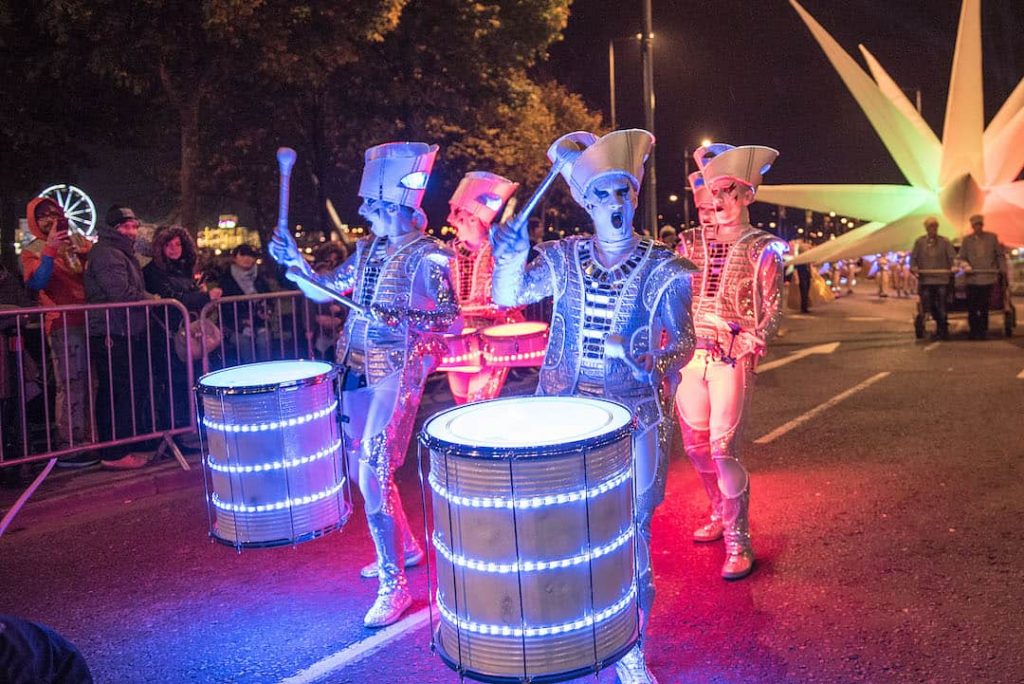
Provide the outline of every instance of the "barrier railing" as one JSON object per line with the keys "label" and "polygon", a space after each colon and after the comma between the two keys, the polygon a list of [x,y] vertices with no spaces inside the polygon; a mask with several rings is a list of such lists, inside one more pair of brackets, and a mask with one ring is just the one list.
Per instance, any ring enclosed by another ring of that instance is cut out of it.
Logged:
{"label": "barrier railing", "polygon": [[343,321],[344,312],[337,305],[316,303],[309,300],[299,291],[280,291],[276,292],[222,298],[208,303],[201,311],[193,334],[195,342],[202,345],[202,370],[204,374],[220,368],[258,361],[304,358],[325,358],[333,361],[334,342]]}
{"label": "barrier railing", "polygon": [[192,344],[186,308],[175,300],[164,299],[123,303],[2,309],[0,318],[0,468],[159,440],[158,454],[168,448],[185,470],[190,468],[172,438],[195,430],[194,399],[191,390],[194,377]]}

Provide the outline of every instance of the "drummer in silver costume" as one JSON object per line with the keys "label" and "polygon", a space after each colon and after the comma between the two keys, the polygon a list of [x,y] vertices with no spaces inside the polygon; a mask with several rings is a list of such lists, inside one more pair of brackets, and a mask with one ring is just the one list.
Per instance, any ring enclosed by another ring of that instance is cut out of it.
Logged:
{"label": "drummer in silver costume", "polygon": [[[460,334],[465,327],[481,330],[490,326],[524,320],[520,310],[495,307],[492,297],[493,259],[491,246],[488,240],[488,230],[497,215],[516,191],[519,184],[494,173],[474,171],[464,176],[449,201],[450,209],[448,221],[457,231],[451,246],[455,254],[452,275],[462,314],[451,332]],[[500,393],[508,374],[508,368],[484,367],[475,372],[448,371],[447,376],[454,400],[458,404],[496,398]]]}
{"label": "drummer in silver costume", "polygon": [[[638,548],[639,599],[643,634],[655,595],[650,558],[650,524],[654,509],[664,497],[669,445],[674,424],[664,419],[671,409],[674,393],[665,390],[663,378],[675,378],[693,353],[694,335],[690,314],[690,265],[665,246],[634,233],[633,220],[645,162],[655,139],[649,132],[635,129],[616,131],[599,139],[589,134],[570,134],[557,141],[547,153],[554,163],[560,163],[560,143],[570,137],[588,146],[561,168],[576,201],[587,209],[594,223],[595,237],[576,236],[539,245],[536,257],[527,265],[529,243],[502,225],[491,231],[495,254],[494,299],[499,305],[517,306],[555,297],[549,340],[536,394],[604,397],[628,405],[638,422],[633,444],[635,470],[636,522],[639,529]],[[640,643],[615,665],[621,682],[656,682],[647,665]]]}
{"label": "drummer in silver costume", "polygon": [[[459,312],[449,273],[452,253],[434,238],[425,235],[426,217],[419,207],[438,147],[419,143],[389,143],[367,149],[359,194],[364,200],[359,213],[370,222],[373,235],[357,242],[354,254],[331,274],[316,277],[300,254],[291,236],[275,233],[270,250],[275,259],[284,265],[297,266],[309,277],[338,292],[353,291],[353,298],[367,313],[351,312],[338,341],[336,361],[346,367],[346,388],[342,394],[349,473],[356,473],[376,554],[376,563],[363,569],[364,576],[379,577],[378,597],[363,621],[367,627],[381,627],[395,622],[411,604],[403,567],[421,562],[425,554],[410,530],[394,479],[394,472],[404,461],[426,377],[440,361],[445,348],[439,333],[447,330]],[[307,294],[318,301],[323,294],[309,287]]]}
{"label": "drummer in silver costume", "polygon": [[724,579],[739,579],[751,573],[754,559],[749,532],[749,479],[738,454],[747,403],[751,395],[757,359],[765,353],[767,343],[779,326],[781,315],[782,255],[788,246],[773,235],[750,226],[747,206],[753,202],[755,190],[779,152],[767,147],[717,144],[699,148],[694,155],[701,170],[689,178],[698,210],[701,228],[683,233],[679,251],[695,263],[693,316],[697,335],[697,352],[682,372],[676,398],[676,406],[687,455],[700,477],[711,502],[710,520],[692,534],[696,542],[711,542],[725,537],[726,557],[721,573]]}

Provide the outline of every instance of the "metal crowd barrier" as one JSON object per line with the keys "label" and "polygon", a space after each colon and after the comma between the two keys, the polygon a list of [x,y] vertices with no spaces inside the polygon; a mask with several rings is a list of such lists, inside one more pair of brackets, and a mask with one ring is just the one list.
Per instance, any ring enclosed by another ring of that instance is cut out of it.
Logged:
{"label": "metal crowd barrier", "polygon": [[[179,359],[177,348],[187,360],[193,357],[188,311],[176,300],[162,299],[124,303],[2,309],[0,318],[0,468],[70,456],[104,448],[160,440],[158,454],[168,448],[186,471],[190,468],[172,438],[195,430],[195,405],[191,389],[194,379],[193,364]],[[89,323],[98,321],[101,334],[89,335]]]}
{"label": "metal crowd barrier", "polygon": [[337,305],[316,303],[309,300],[299,291],[279,291],[260,294],[226,297],[210,302],[201,310],[196,326],[195,341],[202,344],[202,370],[204,374],[216,369],[252,362],[284,359],[319,358],[333,361],[334,343],[343,322],[344,311]]}

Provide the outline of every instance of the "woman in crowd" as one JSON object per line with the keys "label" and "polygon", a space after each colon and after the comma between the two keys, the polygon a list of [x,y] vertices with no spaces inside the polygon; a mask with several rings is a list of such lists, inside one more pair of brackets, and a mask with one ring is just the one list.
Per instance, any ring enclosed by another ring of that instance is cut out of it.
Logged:
{"label": "woman in crowd", "polygon": [[[143,270],[146,290],[164,299],[173,299],[182,303],[191,314],[198,314],[206,304],[221,297],[222,289],[214,287],[208,290],[198,284],[195,275],[197,248],[189,232],[181,226],[173,225],[160,228],[153,240],[152,259]],[[167,339],[154,339],[154,369],[156,385],[157,404],[160,426],[170,425],[171,418],[170,408],[173,404],[175,426],[188,425],[187,378],[185,363],[174,351],[174,338],[182,324],[180,313],[175,308],[168,308],[167,319],[158,321],[167,327]],[[170,358],[170,384],[167,377],[168,367],[167,358],[168,354]]]}

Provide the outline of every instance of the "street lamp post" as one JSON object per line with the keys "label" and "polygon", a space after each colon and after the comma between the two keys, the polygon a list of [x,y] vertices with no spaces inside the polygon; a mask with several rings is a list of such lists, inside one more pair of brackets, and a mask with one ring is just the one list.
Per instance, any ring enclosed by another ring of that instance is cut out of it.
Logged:
{"label": "street lamp post", "polygon": [[609,82],[610,112],[611,126],[612,130],[617,130],[616,102],[615,81],[615,66],[614,39],[610,39],[608,43]]}
{"label": "street lamp post", "polygon": [[[644,24],[641,40],[643,69],[643,96],[645,127],[651,134],[655,134],[655,103],[653,65],[653,49],[652,40],[653,36],[651,0],[644,0],[643,6]],[[656,165],[655,151],[652,147],[649,158],[649,166],[645,180],[647,225],[652,235],[658,235],[657,220],[658,215],[657,206]]]}

